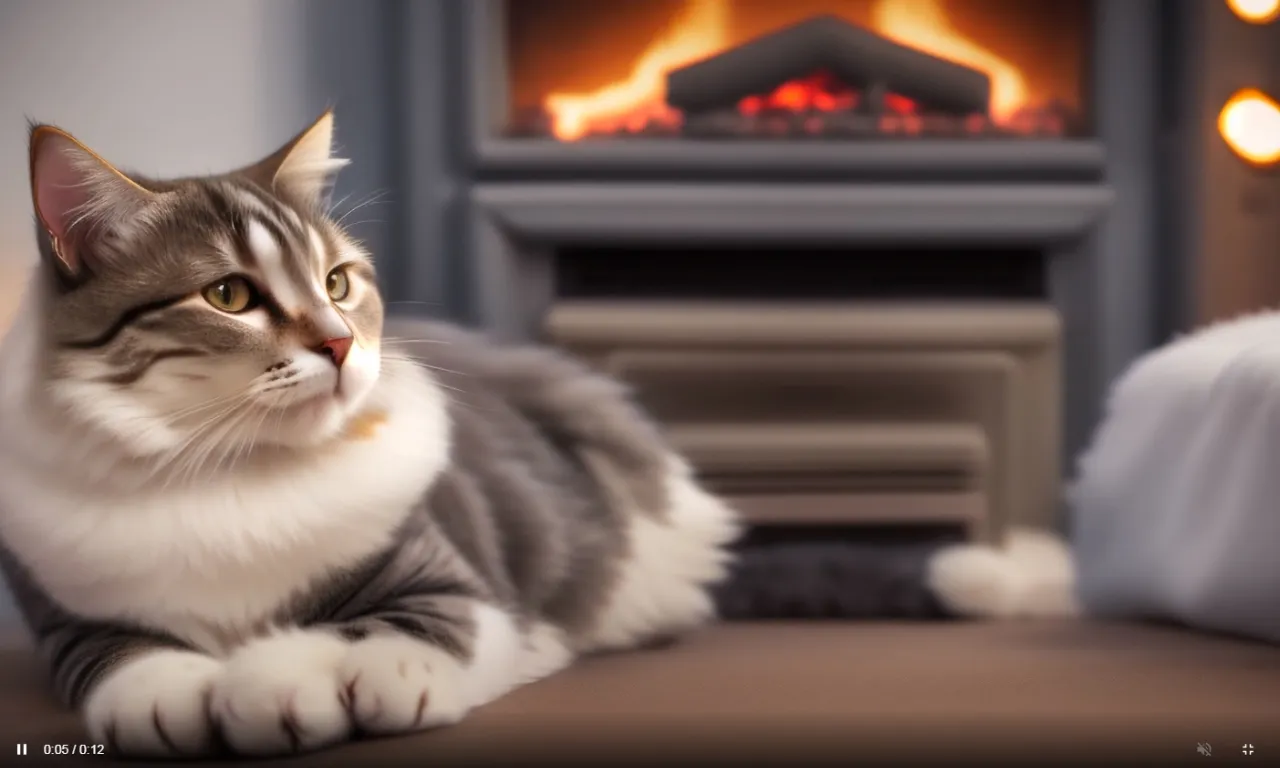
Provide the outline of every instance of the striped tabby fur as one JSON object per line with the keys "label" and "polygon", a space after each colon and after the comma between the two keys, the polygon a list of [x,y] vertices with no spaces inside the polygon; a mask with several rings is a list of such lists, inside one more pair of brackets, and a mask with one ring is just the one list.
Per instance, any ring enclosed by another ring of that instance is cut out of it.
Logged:
{"label": "striped tabby fur", "polygon": [[1070,564],[1057,541],[1033,537],[1012,541],[1005,553],[974,545],[886,548],[745,541],[734,580],[724,581],[737,528],[734,513],[705,491],[617,383],[549,350],[497,347],[459,329],[420,321],[386,322],[369,257],[326,212],[327,183],[343,162],[332,157],[332,116],[326,115],[270,157],[224,176],[160,181],[123,173],[59,129],[37,125],[31,135],[32,184],[42,259],[0,354],[0,564],[64,702],[81,710],[91,737],[126,755],[196,757],[222,749],[258,756],[314,749],[360,734],[394,734],[447,724],[523,683],[551,674],[586,652],[627,648],[692,629],[714,616],[713,601],[730,617],[1001,616],[1072,613]]}
{"label": "striped tabby fur", "polygon": [[128,755],[200,756],[225,747],[245,755],[316,749],[360,733],[389,734],[456,722],[471,709],[599,649],[624,648],[696,627],[713,615],[708,589],[723,577],[736,527],[733,513],[704,491],[618,385],[551,351],[494,347],[460,330],[420,322],[386,328],[370,259],[326,213],[326,183],[341,163],[331,157],[332,117],[327,114],[282,149],[253,166],[215,177],[157,181],[119,171],[58,128],[35,126],[31,141],[32,185],[43,257],[0,358],[0,562],[63,700],[83,713],[90,737]]}

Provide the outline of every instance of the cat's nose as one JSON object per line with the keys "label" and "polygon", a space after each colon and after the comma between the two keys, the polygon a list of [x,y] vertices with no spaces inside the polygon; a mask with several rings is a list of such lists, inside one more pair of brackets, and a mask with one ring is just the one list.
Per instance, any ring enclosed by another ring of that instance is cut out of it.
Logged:
{"label": "cat's nose", "polygon": [[332,361],[336,367],[341,368],[351,348],[353,341],[352,335],[345,336],[328,339],[313,349],[319,354],[327,355]]}

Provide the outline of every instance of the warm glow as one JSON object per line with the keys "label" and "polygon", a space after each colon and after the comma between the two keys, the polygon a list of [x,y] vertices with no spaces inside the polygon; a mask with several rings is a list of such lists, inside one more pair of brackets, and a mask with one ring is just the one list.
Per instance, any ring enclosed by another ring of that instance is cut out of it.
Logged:
{"label": "warm glow", "polygon": [[1246,89],[1236,93],[1226,104],[1220,113],[1218,122],[1219,130],[1227,144],[1241,157],[1247,161],[1259,165],[1270,165],[1280,162],[1280,104],[1256,89]]}
{"label": "warm glow", "polygon": [[665,102],[665,78],[668,71],[682,67],[725,49],[728,44],[728,0],[692,0],[682,13],[674,19],[669,31],[654,42],[635,63],[627,79],[615,82],[589,94],[550,94],[544,103],[553,123],[552,128],[555,137],[566,141],[578,139],[594,128],[616,129],[619,125],[635,121],[641,124],[652,119],[675,118],[674,112]]}
{"label": "warm glow", "polygon": [[1227,4],[1237,16],[1246,21],[1256,24],[1265,24],[1280,18],[1280,0],[1227,0]]}
{"label": "warm glow", "polygon": [[[589,93],[552,93],[543,104],[551,120],[551,131],[559,140],[573,141],[593,132],[609,132],[624,128],[636,129],[654,121],[677,123],[681,116],[665,103],[666,73],[719,53],[729,47],[730,0],[690,0],[663,35],[659,36],[634,63],[628,76]],[[872,10],[871,30],[899,43],[984,72],[991,78],[990,116],[997,122],[1009,121],[1027,102],[1027,87],[1018,68],[961,35],[951,26],[939,0],[877,0]],[[810,101],[845,96],[833,94],[797,94],[789,94]]]}
{"label": "warm glow", "polygon": [[1015,66],[966,39],[952,28],[937,0],[881,0],[874,6],[872,29],[883,36],[901,44],[922,50],[939,57],[987,73],[991,80],[991,115],[998,122],[1010,119],[1026,102],[1026,87],[1022,75]]}

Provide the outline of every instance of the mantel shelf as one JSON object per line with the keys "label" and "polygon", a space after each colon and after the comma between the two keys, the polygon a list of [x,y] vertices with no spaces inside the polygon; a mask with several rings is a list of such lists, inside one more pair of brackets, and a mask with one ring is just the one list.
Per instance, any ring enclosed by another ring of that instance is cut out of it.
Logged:
{"label": "mantel shelf", "polygon": [[648,139],[592,140],[568,143],[547,139],[485,139],[478,140],[472,155],[473,170],[481,178],[613,178],[725,179],[750,177],[755,180],[926,181],[1086,181],[1101,179],[1106,158],[1102,143],[1093,140],[967,139],[812,140],[798,141]]}
{"label": "mantel shelf", "polygon": [[891,241],[898,244],[942,243],[992,245],[1005,242],[1052,244],[1080,237],[1089,231],[1114,200],[1113,191],[1105,184],[805,184],[748,185],[725,183],[510,183],[475,184],[470,197],[476,226],[498,227],[513,236],[539,242],[642,242],[687,237],[727,241],[840,242],[847,244]]}

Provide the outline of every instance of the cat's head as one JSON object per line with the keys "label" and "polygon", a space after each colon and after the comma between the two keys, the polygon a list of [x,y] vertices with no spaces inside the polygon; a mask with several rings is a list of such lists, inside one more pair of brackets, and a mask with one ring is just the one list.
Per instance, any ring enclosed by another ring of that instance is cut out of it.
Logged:
{"label": "cat's head", "polygon": [[216,455],[230,446],[313,446],[337,437],[361,411],[380,373],[380,339],[384,312],[369,257],[328,214],[330,178],[346,162],[333,157],[333,117],[328,113],[265,160],[224,175],[161,181],[122,172],[67,133],[51,126],[34,125],[30,140],[31,184],[46,279],[39,308],[42,388],[61,411],[107,435],[139,458],[191,449]]}

